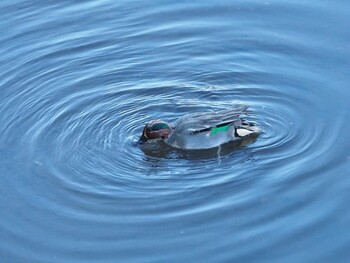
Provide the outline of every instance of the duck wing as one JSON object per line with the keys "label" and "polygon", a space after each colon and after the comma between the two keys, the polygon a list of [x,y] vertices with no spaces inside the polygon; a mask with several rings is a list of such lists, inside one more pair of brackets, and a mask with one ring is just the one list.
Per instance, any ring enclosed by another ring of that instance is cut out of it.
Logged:
{"label": "duck wing", "polygon": [[239,116],[247,111],[248,106],[237,106],[230,109],[215,112],[197,113],[189,114],[182,117],[177,121],[175,125],[176,127],[175,132],[178,134],[195,134],[207,131],[210,131],[217,128],[225,127],[232,124],[235,124],[239,125],[241,121]]}

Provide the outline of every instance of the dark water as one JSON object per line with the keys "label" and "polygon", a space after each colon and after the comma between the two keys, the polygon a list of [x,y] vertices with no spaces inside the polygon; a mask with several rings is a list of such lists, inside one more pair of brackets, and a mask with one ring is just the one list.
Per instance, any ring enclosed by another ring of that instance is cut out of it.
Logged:
{"label": "dark water", "polygon": [[[1,0],[0,5],[0,158],[0,262],[350,262],[350,138],[349,110],[350,92],[350,5],[348,1],[227,1],[33,1]],[[249,105],[264,132],[255,143],[219,157],[190,159],[176,154],[161,156],[147,155],[135,145],[145,122],[151,119],[164,119],[171,122],[187,113],[224,109],[237,102]]]}

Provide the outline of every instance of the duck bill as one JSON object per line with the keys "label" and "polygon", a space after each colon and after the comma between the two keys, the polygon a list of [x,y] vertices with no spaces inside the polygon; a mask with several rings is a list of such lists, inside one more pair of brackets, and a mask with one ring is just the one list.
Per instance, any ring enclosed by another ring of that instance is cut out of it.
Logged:
{"label": "duck bill", "polygon": [[143,143],[147,142],[148,139],[142,134],[143,135],[139,138],[138,142],[142,144]]}
{"label": "duck bill", "polygon": [[141,137],[139,139],[139,143],[144,143],[148,141],[149,139],[146,135],[146,130],[147,126],[145,126],[145,128],[143,130]]}

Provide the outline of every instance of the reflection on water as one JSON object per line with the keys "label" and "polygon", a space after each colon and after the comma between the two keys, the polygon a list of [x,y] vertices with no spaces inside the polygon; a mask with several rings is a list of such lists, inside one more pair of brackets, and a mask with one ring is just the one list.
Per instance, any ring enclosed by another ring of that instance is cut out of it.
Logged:
{"label": "reflection on water", "polygon": [[[3,0],[0,4],[0,52],[1,56],[0,71],[0,175],[1,179],[0,258],[5,262],[200,262],[348,262],[350,235],[343,229],[349,229],[350,214],[347,210],[350,166],[349,159],[349,76],[348,71],[350,58],[348,20],[349,4],[338,0],[329,5],[310,0],[307,4],[296,1],[232,1],[177,3],[168,1],[142,2],[89,1],[82,3],[61,2],[57,3]],[[236,102],[249,106],[253,113],[251,117],[264,132],[256,139],[233,142],[207,151],[182,151],[169,147],[162,142],[152,147],[139,147],[137,142],[146,121],[154,119],[175,120],[188,113],[230,108]]]}

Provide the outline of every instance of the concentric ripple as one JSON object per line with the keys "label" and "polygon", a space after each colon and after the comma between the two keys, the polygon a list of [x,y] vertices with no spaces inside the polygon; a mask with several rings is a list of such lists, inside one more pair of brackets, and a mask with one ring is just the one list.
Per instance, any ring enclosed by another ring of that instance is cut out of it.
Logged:
{"label": "concentric ripple", "polygon": [[[30,54],[26,49],[18,50],[18,54],[27,54],[15,64],[9,63],[10,69],[2,82],[3,86],[12,86],[13,90],[5,90],[3,97],[6,102],[2,108],[5,137],[21,143],[26,150],[26,158],[34,164],[41,166],[67,187],[107,193],[122,192],[126,196],[177,194],[189,188],[194,189],[229,182],[239,177],[249,178],[259,171],[283,170],[284,176],[293,174],[296,170],[317,170],[328,165],[329,157],[322,157],[330,154],[331,145],[336,138],[331,137],[342,129],[337,123],[331,129],[313,112],[321,111],[322,99],[315,96],[309,86],[310,79],[302,79],[302,74],[296,67],[296,61],[289,61],[289,68],[298,78],[278,74],[278,68],[273,73],[251,64],[258,55],[239,53],[232,55],[236,60],[240,59],[244,63],[231,65],[232,70],[216,69],[209,72],[200,68],[192,73],[187,72],[185,66],[181,72],[174,71],[162,78],[150,78],[146,72],[140,71],[145,77],[143,81],[121,80],[121,75],[132,70],[129,78],[134,79],[142,66],[147,66],[149,62],[134,64],[125,57],[123,66],[117,66],[108,59],[109,54],[113,54],[118,58],[122,53],[131,54],[134,50],[113,45],[109,35],[102,31],[97,33],[101,39],[97,41],[88,34],[81,34],[77,40],[69,34],[64,38],[54,35],[51,43],[43,42],[39,50],[36,45],[30,47],[35,51]],[[216,158],[203,158],[188,160],[172,153],[167,156],[150,156],[140,150],[136,143],[145,122],[151,119],[163,119],[172,122],[184,114],[193,112],[223,109],[231,106],[237,102],[251,106],[252,116],[264,131],[254,144],[222,156],[219,151]],[[286,61],[291,54],[278,50],[274,55],[273,62]],[[97,66],[95,61],[101,57],[106,64]],[[311,166],[305,164],[317,159],[323,161]],[[11,136],[14,130],[22,130],[22,135]],[[154,63],[161,64],[165,58],[155,58]],[[256,32],[263,36],[268,37],[270,32]],[[269,57],[272,48],[263,54]],[[159,70],[159,65],[153,65],[154,70]],[[239,165],[240,169],[231,169]],[[54,44],[55,48],[49,49]]]}
{"label": "concentric ripple", "polygon": [[[122,89],[115,85],[104,87],[93,87],[71,92],[68,88],[57,100],[48,102],[51,92],[41,91],[21,101],[18,107],[22,112],[15,112],[16,120],[9,119],[8,130],[17,123],[28,125],[21,139],[22,143],[28,148],[27,158],[36,164],[44,166],[69,188],[77,188],[94,191],[97,187],[99,192],[112,193],[116,191],[124,192],[125,196],[177,194],[187,189],[186,185],[195,188],[230,182],[234,178],[244,176],[249,178],[249,173],[256,174],[256,170],[284,169],[284,175],[293,174],[294,169],[301,169],[295,163],[311,161],[329,151],[332,141],[328,139],[328,143],[318,144],[331,136],[322,122],[312,117],[313,113],[307,109],[313,103],[305,97],[287,96],[280,92],[254,85],[241,87],[228,85],[220,86],[203,84],[167,82],[169,83],[157,83],[131,86],[124,85]],[[171,122],[187,113],[227,108],[238,102],[250,105],[252,113],[251,117],[263,128],[263,134],[251,145],[234,151],[228,155],[221,155],[220,150],[215,150],[214,156],[187,160],[176,154],[153,156],[141,151],[137,142],[145,122],[154,119],[164,119]],[[231,168],[238,165],[242,166],[240,170],[232,173]],[[212,169],[216,172],[208,174],[205,172]],[[288,87],[288,92],[292,91],[294,87]],[[327,162],[323,160],[322,165],[327,166]],[[247,101],[245,93],[250,95]],[[13,101],[20,100],[14,96]],[[318,106],[313,104],[312,110]],[[77,87],[83,84],[75,83]],[[301,119],[300,114],[306,117]],[[317,166],[312,169],[322,168]]]}
{"label": "concentric ripple", "polygon": [[[349,235],[338,235],[349,228],[350,216],[345,204],[348,199],[349,133],[349,38],[347,4],[339,2],[331,6],[312,1],[306,4],[296,1],[218,1],[186,2],[162,1],[88,1],[81,3],[42,1],[5,1],[0,2],[0,56],[0,177],[1,209],[0,232],[0,259],[5,262],[167,262],[268,262],[338,262],[337,257],[348,258]],[[185,114],[225,109],[237,104],[249,105],[249,118],[260,126],[263,132],[253,143],[228,151],[221,149],[195,154],[167,148],[148,151],[141,148],[137,142],[146,121],[159,118],[172,123]]]}

